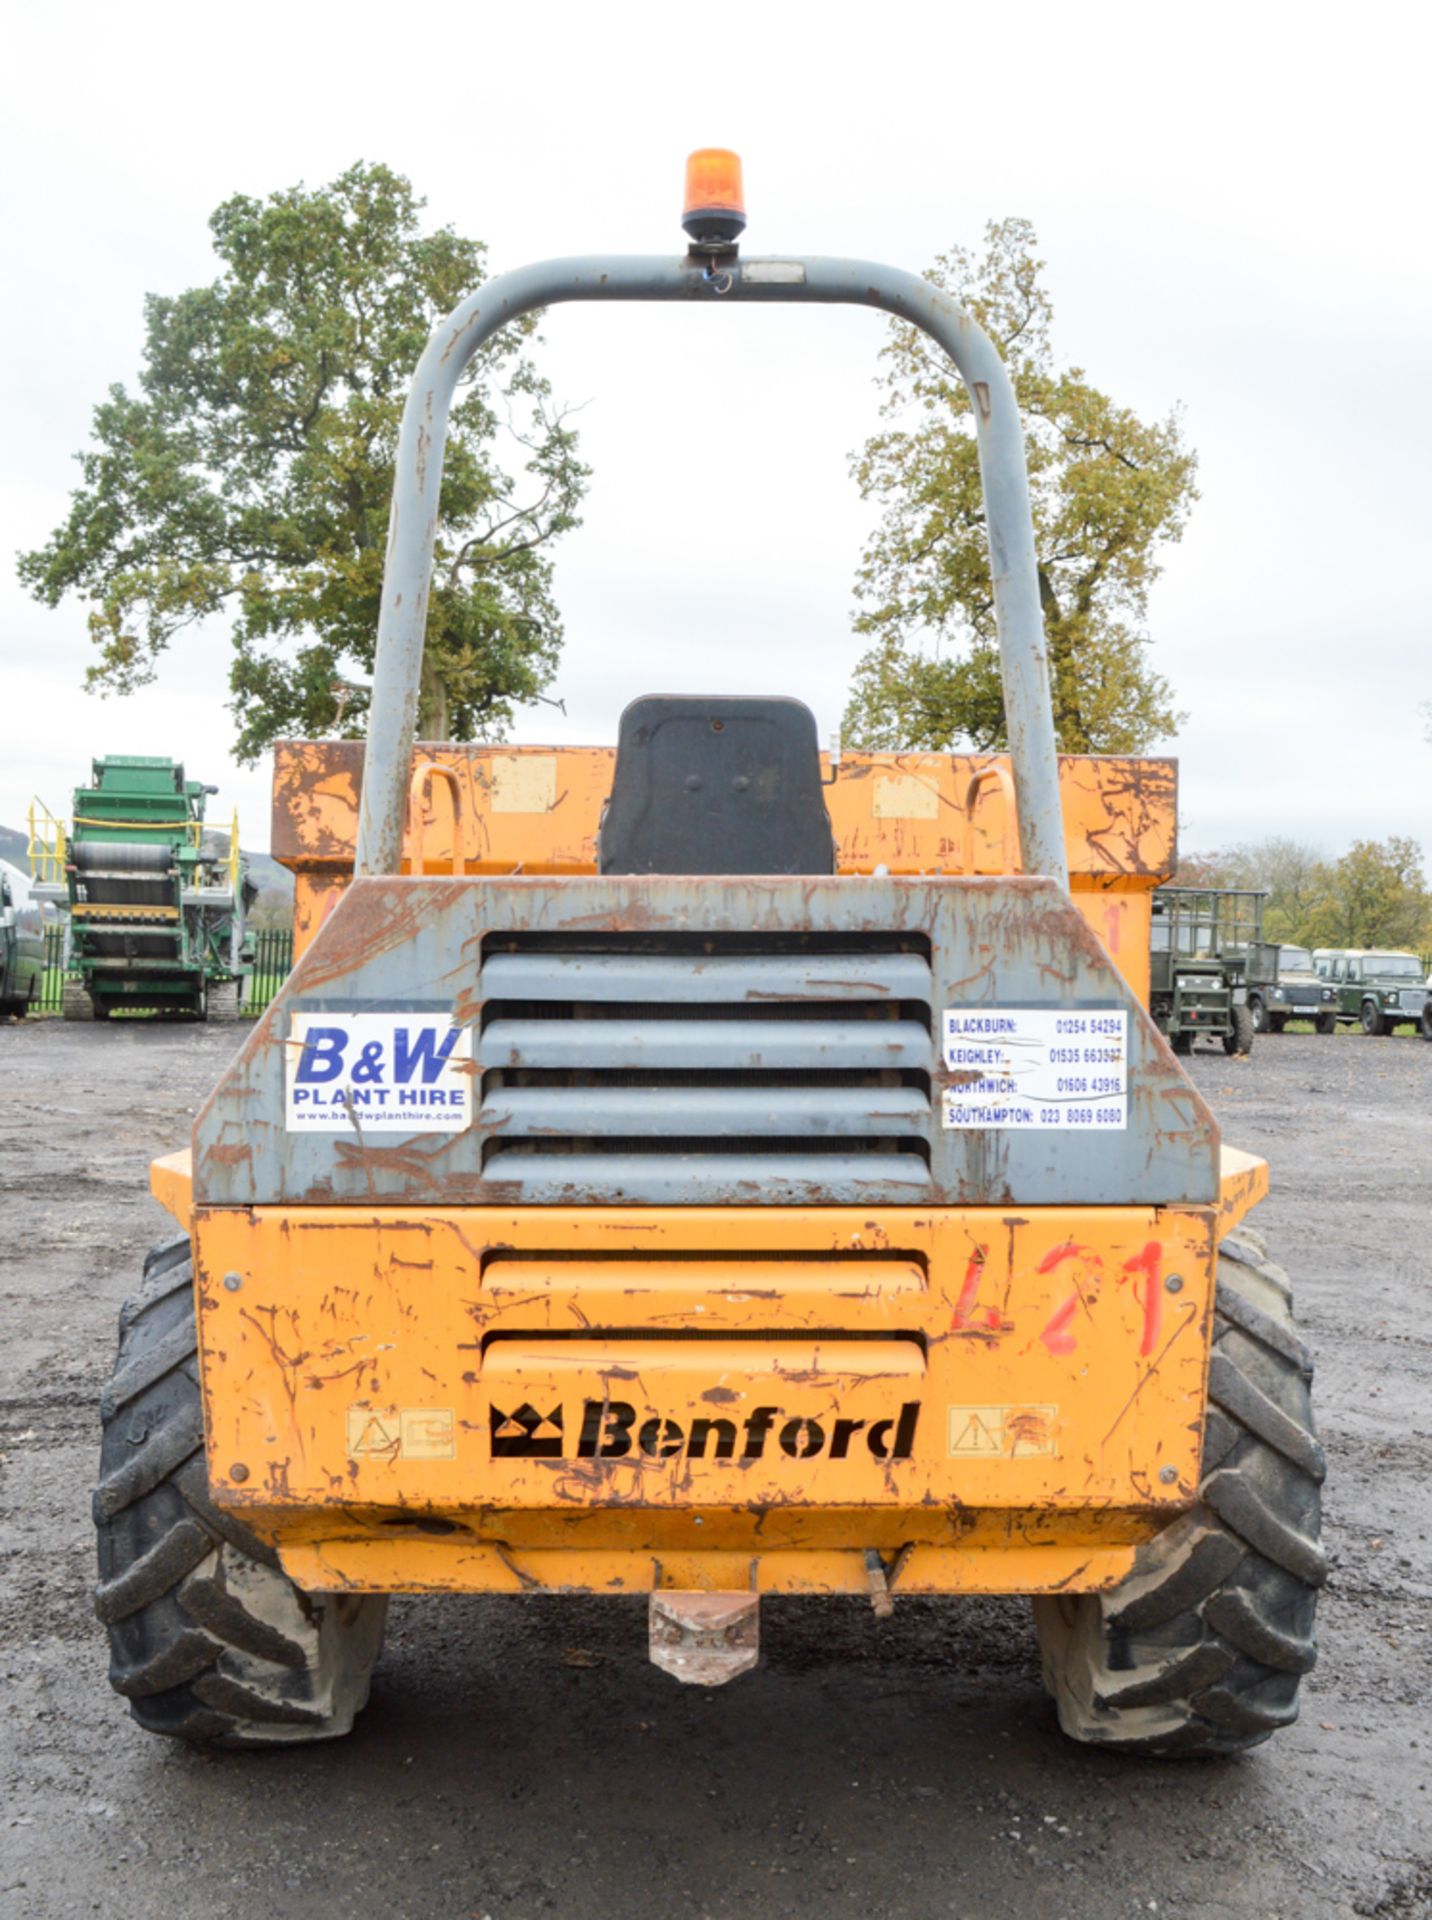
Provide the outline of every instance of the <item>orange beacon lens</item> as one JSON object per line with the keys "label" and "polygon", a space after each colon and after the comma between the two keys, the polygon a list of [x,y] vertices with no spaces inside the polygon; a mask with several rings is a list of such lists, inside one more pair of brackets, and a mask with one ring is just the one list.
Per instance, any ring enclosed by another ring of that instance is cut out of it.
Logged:
{"label": "orange beacon lens", "polygon": [[727,149],[711,148],[694,151],[687,160],[683,226],[694,247],[732,248],[746,225],[740,156]]}

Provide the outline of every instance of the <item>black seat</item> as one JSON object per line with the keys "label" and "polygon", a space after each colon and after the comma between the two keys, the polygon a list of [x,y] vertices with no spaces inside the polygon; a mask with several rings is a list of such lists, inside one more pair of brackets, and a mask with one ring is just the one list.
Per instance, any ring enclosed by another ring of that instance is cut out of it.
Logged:
{"label": "black seat", "polygon": [[811,711],[795,699],[754,697],[646,696],[631,703],[621,717],[613,785],[597,836],[599,870],[605,874],[832,874],[835,870],[834,838],[823,796],[816,724]]}

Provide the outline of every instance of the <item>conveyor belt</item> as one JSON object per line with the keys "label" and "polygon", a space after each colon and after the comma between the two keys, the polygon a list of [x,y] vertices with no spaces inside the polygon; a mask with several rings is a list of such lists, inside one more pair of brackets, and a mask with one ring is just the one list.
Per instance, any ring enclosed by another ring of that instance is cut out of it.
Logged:
{"label": "conveyor belt", "polygon": [[69,849],[80,898],[74,902],[76,920],[83,920],[89,929],[89,953],[96,958],[178,959],[180,949],[176,857],[172,844],[116,840],[76,840]]}

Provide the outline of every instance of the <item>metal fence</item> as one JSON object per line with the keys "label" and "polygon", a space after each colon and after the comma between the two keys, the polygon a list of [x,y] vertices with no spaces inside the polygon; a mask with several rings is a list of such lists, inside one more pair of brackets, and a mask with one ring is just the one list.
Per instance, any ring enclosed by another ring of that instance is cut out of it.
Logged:
{"label": "metal fence", "polygon": [[65,925],[57,921],[47,926],[45,932],[45,968],[38,996],[30,1003],[31,1014],[56,1014],[61,1012],[65,974],[63,962],[64,954]]}
{"label": "metal fence", "polygon": [[[254,933],[254,964],[247,980],[241,1011],[245,1016],[257,1016],[270,1004],[291,968],[293,960],[293,935],[289,928],[269,928]],[[29,1010],[32,1016],[58,1015],[62,1010],[65,978],[80,978],[77,969],[66,970],[64,964],[65,926],[57,921],[46,928],[45,969],[39,993],[32,1001]]]}
{"label": "metal fence", "polygon": [[270,928],[257,931],[254,935],[254,960],[244,999],[244,1013],[255,1015],[263,1011],[275,996],[293,964],[293,933],[289,928]]}

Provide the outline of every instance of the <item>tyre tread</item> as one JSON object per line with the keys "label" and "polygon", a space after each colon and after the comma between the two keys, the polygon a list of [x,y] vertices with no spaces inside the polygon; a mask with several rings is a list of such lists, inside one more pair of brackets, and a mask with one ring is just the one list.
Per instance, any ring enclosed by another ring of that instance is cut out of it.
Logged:
{"label": "tyre tread", "polygon": [[1082,1741],[1162,1756],[1231,1754],[1258,1744],[1296,1718],[1299,1679],[1316,1664],[1313,1613],[1328,1567],[1319,1536],[1319,1490],[1326,1469],[1308,1402],[1313,1358],[1293,1328],[1289,1282],[1252,1233],[1225,1241],[1220,1253],[1200,1503],[1138,1552],[1132,1573],[1109,1593],[1035,1602],[1047,1677],[1065,1732]]}
{"label": "tyre tread", "polygon": [[1322,1447],[1303,1425],[1285,1412],[1223,1352],[1214,1351],[1210,1362],[1209,1397],[1216,1407],[1284,1457],[1320,1485],[1325,1477],[1326,1465]]}
{"label": "tyre tread", "polygon": [[194,1357],[195,1349],[192,1330],[181,1321],[151,1345],[147,1352],[128,1363],[118,1365],[103,1393],[101,1401],[101,1418],[107,1421],[178,1366]]}
{"label": "tyre tread", "polygon": [[[140,1288],[122,1306],[119,1318],[121,1336],[152,1307],[193,1284],[192,1273],[187,1256],[188,1238],[153,1249],[145,1262],[143,1278]],[[174,1253],[176,1244],[179,1251],[178,1259],[166,1259],[162,1256]]]}
{"label": "tyre tread", "polygon": [[366,1696],[368,1674],[380,1643],[385,1600],[303,1594],[284,1573],[275,1551],[214,1505],[208,1488],[188,1243],[181,1238],[152,1250],[140,1288],[121,1312],[119,1358],[102,1402],[104,1441],[94,1507],[101,1567],[94,1608],[110,1634],[110,1681],[140,1725],[153,1732],[207,1745],[248,1746],[329,1738],[346,1732]]}
{"label": "tyre tread", "polygon": [[[1313,1375],[1313,1359],[1310,1351],[1292,1330],[1274,1319],[1260,1308],[1230,1290],[1222,1290],[1216,1310],[1221,1318],[1299,1369],[1306,1381]],[[1225,1243],[1224,1257],[1240,1264],[1255,1265],[1254,1261],[1240,1261],[1237,1256],[1242,1250],[1230,1250]],[[1272,1263],[1256,1262],[1260,1274]]]}
{"label": "tyre tread", "polygon": [[152,1549],[131,1563],[123,1573],[98,1585],[95,1594],[95,1615],[106,1625],[117,1623],[164,1596],[212,1552],[212,1542],[202,1528],[194,1521],[181,1521],[160,1538]]}

